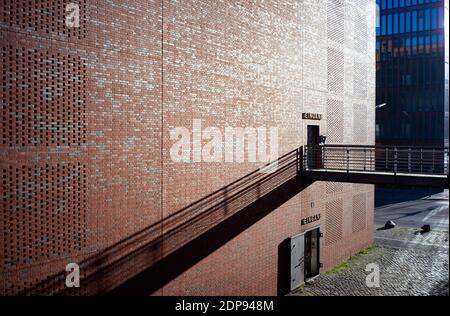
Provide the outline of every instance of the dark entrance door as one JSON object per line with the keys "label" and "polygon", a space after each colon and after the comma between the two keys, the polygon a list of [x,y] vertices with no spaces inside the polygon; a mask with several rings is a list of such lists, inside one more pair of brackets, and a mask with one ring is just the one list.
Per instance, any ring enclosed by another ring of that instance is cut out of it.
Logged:
{"label": "dark entrance door", "polygon": [[320,141],[320,127],[313,125],[307,125],[307,147],[308,153],[307,151],[308,163],[308,169],[320,169],[322,160],[321,155],[321,151],[319,147]]}
{"label": "dark entrance door", "polygon": [[304,251],[305,261],[305,279],[307,280],[313,278],[318,275],[319,275],[320,271],[320,229],[318,228],[313,230],[309,231],[305,234],[305,247]]}

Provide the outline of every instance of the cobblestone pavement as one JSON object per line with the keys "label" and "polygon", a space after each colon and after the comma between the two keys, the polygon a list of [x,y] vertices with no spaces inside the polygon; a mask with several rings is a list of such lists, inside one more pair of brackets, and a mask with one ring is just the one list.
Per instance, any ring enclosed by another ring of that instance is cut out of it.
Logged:
{"label": "cobblestone pavement", "polygon": [[[414,229],[397,227],[391,230],[378,231],[374,234],[376,247],[367,253],[356,256],[349,261],[345,268],[321,275],[315,280],[292,294],[294,295],[347,296],[410,296],[449,295],[449,280],[448,231],[435,231],[422,235]],[[377,263],[380,268],[380,288],[369,288],[366,284],[366,276],[370,273],[365,271],[366,266],[371,263]]]}

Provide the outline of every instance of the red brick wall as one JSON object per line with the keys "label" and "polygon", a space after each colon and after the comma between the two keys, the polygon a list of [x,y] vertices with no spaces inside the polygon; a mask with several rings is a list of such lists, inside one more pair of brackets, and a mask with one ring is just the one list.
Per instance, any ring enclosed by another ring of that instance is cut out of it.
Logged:
{"label": "red brick wall", "polygon": [[[169,132],[174,127],[192,128],[193,119],[202,119],[203,127],[279,127],[280,155],[298,147],[306,141],[305,123],[300,120],[302,110],[327,114],[327,90],[319,85],[322,79],[310,77],[310,64],[321,69],[323,55],[311,56],[311,40],[317,37],[316,30],[304,22],[305,14],[315,5],[308,2],[262,1],[151,0],[115,1],[71,1],[80,4],[81,28],[69,29],[64,25],[66,1],[35,1],[33,7],[26,1],[12,0],[1,3],[0,26],[2,69],[1,111],[2,127],[0,148],[2,180],[2,218],[0,230],[4,237],[0,249],[0,294],[15,295],[31,288],[33,293],[55,293],[64,288],[65,265],[70,262],[80,263],[83,276],[94,275],[93,281],[82,281],[80,294],[95,294],[115,286],[172,251],[174,245],[168,238],[164,244],[159,237],[173,227],[159,222],[199,199],[256,169],[256,164],[195,163],[177,164],[171,161],[169,154],[172,143]],[[272,295],[277,293],[278,247],[283,241],[307,228],[299,226],[301,218],[320,212],[324,215],[321,224],[326,234],[326,202],[337,197],[325,189],[325,184],[315,184],[262,219],[154,293],[158,295],[186,294],[201,295]],[[323,247],[323,260],[327,269],[372,241],[373,191],[371,187],[355,186],[338,192],[338,199],[351,200],[358,193],[366,194],[366,225],[359,231],[353,231],[353,202],[345,202],[342,209],[341,238]],[[98,267],[107,267],[109,273],[98,276]],[[194,236],[196,231],[190,231],[185,239]],[[352,108],[353,96],[346,95]],[[320,123],[326,131],[327,119]],[[344,132],[353,136],[352,127]]]}
{"label": "red brick wall", "polygon": [[14,294],[64,269],[68,262],[81,263],[83,259],[99,256],[106,247],[112,245],[161,218],[161,1],[71,1],[80,4],[80,28],[69,29],[65,25],[65,1],[15,1],[2,1],[0,30],[2,59],[2,121],[1,150],[2,192],[7,194],[2,200],[2,222],[1,280],[3,294]]}

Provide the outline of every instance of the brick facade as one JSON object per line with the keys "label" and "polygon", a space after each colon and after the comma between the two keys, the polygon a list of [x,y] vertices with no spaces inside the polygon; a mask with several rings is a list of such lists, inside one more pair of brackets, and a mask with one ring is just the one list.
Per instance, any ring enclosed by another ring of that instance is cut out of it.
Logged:
{"label": "brick facade", "polygon": [[[80,28],[68,28],[65,24],[65,0],[26,2],[11,0],[2,2],[0,9],[1,64],[2,70],[1,110],[2,124],[0,148],[2,180],[1,201],[0,294],[57,293],[64,288],[65,265],[71,262],[79,263],[84,277],[95,275],[101,267],[111,269],[109,274],[94,278],[89,289],[82,286],[77,294],[96,294],[111,289],[169,254],[196,233],[187,232],[174,243],[168,238],[173,224],[160,221],[174,218],[185,223],[193,213],[180,212],[183,208],[256,169],[259,165],[251,163],[175,163],[170,158],[170,130],[175,127],[192,128],[193,120],[201,119],[204,127],[279,127],[280,156],[306,143],[307,124],[318,124],[330,143],[374,144],[375,22],[374,1],[348,0],[257,1],[197,0],[70,1],[80,7]],[[277,295],[279,247],[286,239],[318,224],[301,227],[301,219],[318,213],[322,214],[322,261],[326,270],[371,243],[373,236],[373,187],[365,185],[315,183],[229,240],[223,245],[151,292],[156,295]],[[301,119],[302,112],[323,114],[323,120],[310,122]],[[208,219],[192,229],[200,232],[207,228]],[[211,224],[228,216],[222,215],[211,220]],[[139,255],[140,249],[146,249],[145,256]]]}

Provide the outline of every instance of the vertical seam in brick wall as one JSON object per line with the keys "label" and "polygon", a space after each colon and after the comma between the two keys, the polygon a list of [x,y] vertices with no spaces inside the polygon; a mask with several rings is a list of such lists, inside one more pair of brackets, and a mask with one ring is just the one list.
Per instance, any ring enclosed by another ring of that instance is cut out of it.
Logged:
{"label": "vertical seam in brick wall", "polygon": [[[163,209],[164,193],[164,184],[163,180],[164,172],[164,114],[164,7],[163,0],[161,0],[161,135],[160,139],[161,161],[161,179],[160,183],[161,189],[160,197],[161,201],[160,203],[161,225],[161,241],[162,239],[161,248],[161,260],[164,254],[163,247],[164,249],[164,240],[163,236],[164,228],[164,213]],[[161,295],[164,296],[164,284],[161,287]]]}

